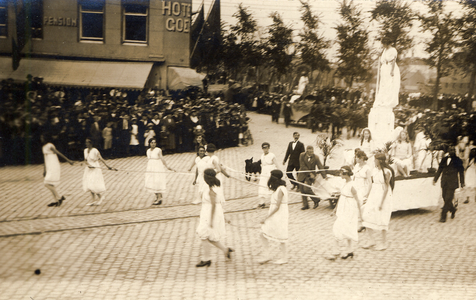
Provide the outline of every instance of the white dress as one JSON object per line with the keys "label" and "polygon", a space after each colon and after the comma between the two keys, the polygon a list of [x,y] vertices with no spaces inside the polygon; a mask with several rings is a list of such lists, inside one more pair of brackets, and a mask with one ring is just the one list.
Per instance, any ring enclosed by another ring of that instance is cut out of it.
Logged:
{"label": "white dress", "polygon": [[45,184],[56,186],[60,183],[60,163],[56,153],[51,150],[55,147],[52,143],[47,143],[42,147],[42,151],[44,156],[44,161],[45,165],[46,173],[44,180]]}
{"label": "white dress", "polygon": [[354,173],[354,183],[355,181],[354,187],[357,191],[359,197],[360,205],[363,205],[364,196],[366,195],[368,191],[369,185],[368,181],[366,180],[367,176],[367,173],[370,168],[368,164],[367,163],[362,166],[358,164],[356,164],[353,171]]}
{"label": "white dress", "polygon": [[[372,187],[368,198],[366,203],[363,207],[362,226],[377,230],[388,230],[388,228],[392,212],[393,191],[389,185],[388,191],[381,210],[379,208],[382,198],[384,190],[385,182],[382,171],[376,168],[374,168],[372,172],[372,176],[373,180]],[[388,172],[386,176],[391,176],[389,170],[385,169],[387,173]]]}
{"label": "white dress", "polygon": [[165,171],[163,163],[160,159],[162,150],[157,147],[153,149],[148,149],[146,153],[148,159],[147,168],[145,175],[145,186],[146,190],[152,193],[164,193],[166,190],[166,177],[164,171]]}
{"label": "white dress", "polygon": [[84,157],[88,164],[95,168],[90,168],[86,165],[83,177],[83,189],[86,193],[88,191],[99,194],[107,190],[106,189],[102,172],[99,162],[99,157],[100,153],[96,148],[92,148],[90,152],[87,147],[84,151]]}
{"label": "white dress", "polygon": [[375,98],[374,107],[380,106],[385,107],[392,108],[398,105],[398,97],[400,86],[400,71],[398,66],[395,61],[394,72],[394,76],[391,76],[390,74],[393,62],[397,57],[397,52],[395,48],[391,47],[384,50],[380,58],[379,84]]}
{"label": "white dress", "polygon": [[277,157],[272,153],[268,153],[266,156],[264,153],[261,156],[261,173],[259,183],[258,193],[258,197],[266,197],[272,194],[272,191],[268,188],[267,184],[270,177],[270,172],[278,167],[274,164],[273,160]]}
{"label": "white dress", "polygon": [[347,182],[341,190],[341,194],[337,205],[336,214],[337,218],[333,226],[333,233],[337,240],[349,239],[358,242],[358,210],[357,203],[352,194],[351,190],[355,182],[349,181],[351,182]]}
{"label": "white dress", "polygon": [[284,194],[280,205],[278,211],[265,221],[265,223],[261,225],[261,230],[263,234],[267,239],[279,242],[286,242],[288,239],[288,224],[289,220],[288,201],[288,192],[285,186],[279,186],[277,190],[272,193],[271,198],[271,204],[269,209],[268,214],[277,207],[278,194],[280,190]]}
{"label": "white dress", "polygon": [[[225,201],[224,199],[223,188],[215,186],[211,188],[207,185],[203,185],[200,191],[202,201],[202,205],[200,215],[199,225],[197,228],[196,232],[200,239],[204,240],[208,239],[208,240],[217,242],[223,240],[226,236],[226,231],[225,224],[224,213],[222,205]],[[210,196],[210,190],[213,190],[217,195],[214,215],[211,221],[211,216],[212,206]],[[210,227],[210,223],[212,220],[213,227]]]}
{"label": "white dress", "polygon": [[473,157],[469,163],[467,170],[466,168],[465,177],[465,187],[476,189],[476,167],[475,160]]}
{"label": "white dress", "polygon": [[218,171],[215,167],[215,164],[220,165],[219,159],[216,155],[212,155],[214,156],[211,156],[209,161],[208,164],[208,166],[204,169],[209,168],[211,168],[215,170],[217,173],[216,177],[220,180],[221,186],[222,188],[223,186],[224,181],[224,177],[223,173],[219,172]]}
{"label": "white dress", "polygon": [[134,146],[139,145],[139,140],[137,139],[138,131],[138,125],[136,124],[132,124],[131,127],[131,134],[130,145]]}
{"label": "white dress", "polygon": [[202,158],[199,157],[201,156],[197,156],[195,160],[195,163],[197,170],[198,173],[196,185],[200,187],[199,188],[204,184],[206,184],[204,180],[204,170],[208,168],[210,168],[210,158],[209,156],[205,156]]}

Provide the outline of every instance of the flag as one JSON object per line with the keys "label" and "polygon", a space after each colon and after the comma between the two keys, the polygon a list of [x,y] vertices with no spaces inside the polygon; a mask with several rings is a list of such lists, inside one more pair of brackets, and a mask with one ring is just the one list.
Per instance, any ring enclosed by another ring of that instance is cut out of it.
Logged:
{"label": "flag", "polygon": [[201,48],[197,47],[200,41],[200,37],[205,23],[204,8],[203,1],[201,7],[191,27],[190,42],[190,62],[191,68],[195,68],[198,64],[202,57]]}
{"label": "flag", "polygon": [[21,56],[21,52],[23,49],[29,38],[28,36],[31,31],[31,22],[29,17],[27,14],[27,10],[30,11],[30,1],[16,0],[14,3],[15,11],[15,15],[14,30],[15,32],[12,38],[12,67],[14,71],[19,67]]}

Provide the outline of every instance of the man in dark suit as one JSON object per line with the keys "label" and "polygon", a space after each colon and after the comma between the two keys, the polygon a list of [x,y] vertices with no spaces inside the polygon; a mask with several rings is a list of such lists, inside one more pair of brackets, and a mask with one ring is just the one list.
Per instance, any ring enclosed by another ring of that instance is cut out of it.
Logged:
{"label": "man in dark suit", "polygon": [[[453,219],[455,216],[456,209],[453,204],[454,195],[455,191],[459,186],[464,187],[464,169],[462,160],[456,156],[455,147],[451,145],[448,149],[448,154],[442,159],[440,163],[436,174],[435,175],[433,183],[435,185],[440,175],[441,175],[441,179],[442,195],[444,200],[444,204],[439,222],[446,222],[447,212],[451,212],[451,218]],[[459,176],[459,182],[458,179],[458,174]]]}
{"label": "man in dark suit", "polygon": [[295,179],[292,172],[295,170],[299,170],[300,166],[299,158],[301,153],[305,152],[304,144],[299,141],[300,134],[297,132],[293,132],[294,141],[290,142],[287,149],[283,163],[284,166],[289,157],[289,162],[286,170],[286,174],[288,178],[292,180],[293,188],[298,188],[298,184],[295,183]]}
{"label": "man in dark suit", "polygon": [[[315,180],[315,176],[323,176],[323,178],[326,178],[325,173],[317,174],[316,170],[320,170],[324,168],[323,167],[318,156],[314,154],[314,150],[313,146],[306,146],[306,152],[300,154],[300,166],[299,171],[315,171],[313,172],[303,172],[298,173],[298,181],[307,185],[311,185]],[[300,192],[305,195],[302,195],[303,207],[300,209],[304,210],[309,209],[308,200],[306,195],[315,195],[311,188],[307,186],[301,185]],[[318,197],[312,197],[310,197],[314,203],[314,209],[318,207],[320,200]]]}

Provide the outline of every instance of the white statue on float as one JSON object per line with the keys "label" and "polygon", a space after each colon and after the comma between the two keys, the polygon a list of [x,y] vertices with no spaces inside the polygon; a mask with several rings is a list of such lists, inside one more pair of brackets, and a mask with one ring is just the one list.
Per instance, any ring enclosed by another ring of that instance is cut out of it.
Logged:
{"label": "white statue on float", "polygon": [[398,66],[396,63],[397,53],[396,49],[392,46],[389,38],[385,37],[381,40],[384,49],[379,59],[378,66],[378,72],[375,99],[374,103],[369,115],[369,122],[368,126],[375,141],[379,144],[379,148],[384,146],[386,142],[394,140],[394,127],[395,117],[393,112],[393,108],[398,105],[398,98],[400,86],[400,71]]}
{"label": "white statue on float", "polygon": [[296,94],[301,95],[303,94],[306,87],[309,82],[309,78],[307,77],[305,72],[302,72],[302,74],[299,80],[298,87],[296,93]]}

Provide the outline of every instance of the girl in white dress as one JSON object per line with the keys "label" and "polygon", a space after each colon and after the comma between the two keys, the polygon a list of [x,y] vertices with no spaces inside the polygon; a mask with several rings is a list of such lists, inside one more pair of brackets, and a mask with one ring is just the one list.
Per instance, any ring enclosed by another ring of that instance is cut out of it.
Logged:
{"label": "girl in white dress", "polygon": [[288,223],[289,219],[288,202],[288,192],[286,188],[286,184],[284,180],[282,180],[283,174],[282,170],[271,170],[268,182],[268,188],[273,191],[271,198],[271,204],[267,216],[261,222],[261,233],[260,237],[263,249],[262,254],[263,256],[257,261],[262,264],[271,260],[269,250],[269,240],[280,243],[281,258],[273,263],[278,264],[284,264],[288,263],[286,244],[288,240]]}
{"label": "girl in white dress", "polygon": [[467,198],[464,203],[468,203],[469,201],[469,197],[472,196],[476,202],[476,148],[474,148],[469,151],[469,161],[468,166],[465,173],[465,188],[468,189],[468,194]]}
{"label": "girl in white dress", "polygon": [[58,155],[67,161],[72,166],[74,162],[70,160],[55,148],[55,147],[51,142],[51,137],[48,135],[42,135],[41,137],[43,144],[42,150],[44,157],[44,183],[45,187],[49,189],[53,196],[55,201],[48,204],[49,207],[60,206],[65,199],[64,195],[60,197],[55,187],[60,183],[60,163],[58,157]]}
{"label": "girl in white dress", "polygon": [[195,266],[198,267],[211,266],[210,251],[210,244],[223,251],[226,259],[231,259],[231,253],[233,249],[224,246],[221,242],[226,237],[226,233],[224,213],[222,205],[225,201],[223,192],[220,181],[216,178],[217,172],[213,169],[209,168],[204,171],[204,180],[206,184],[202,186],[200,192],[202,200],[202,206],[200,214],[200,220],[196,232],[201,240],[202,248],[203,252],[201,262]]}
{"label": "girl in white dress", "polygon": [[402,130],[399,135],[396,142],[392,145],[391,153],[394,163],[392,166],[395,173],[403,175],[405,177],[410,177],[410,170],[412,167],[412,160],[413,156],[411,144],[409,143],[408,138],[406,131]]}
{"label": "girl in white dress", "polygon": [[[102,172],[99,162],[101,162],[110,170],[117,170],[107,165],[100,153],[97,149],[93,147],[92,139],[88,138],[86,140],[86,147],[87,147],[84,151],[84,156],[86,165],[83,177],[83,190],[91,193],[92,203],[86,204],[91,206],[96,205],[100,205],[105,197],[101,194],[106,191],[106,189]],[[96,195],[100,199],[96,203]]]}
{"label": "girl in white dress", "polygon": [[[375,164],[376,168],[372,171],[372,183],[370,192],[366,203],[363,208],[362,223],[368,233],[369,243],[363,246],[364,249],[368,249],[376,245],[375,250],[384,250],[388,247],[386,237],[392,212],[392,204],[393,190],[395,183],[395,177],[393,169],[387,164],[385,154],[380,153],[375,155]],[[378,233],[380,231],[381,238],[378,244],[375,243],[374,231]]]}
{"label": "girl in white dress", "polygon": [[371,132],[369,128],[364,128],[361,133],[361,138],[360,145],[359,149],[363,151],[364,151],[368,158],[369,162],[369,163],[373,164],[373,160],[374,152],[376,148],[375,144],[372,138]]}
{"label": "girl in white dress", "polygon": [[[354,186],[358,194],[359,204],[361,208],[366,202],[369,194],[372,181],[371,174],[371,169],[367,162],[368,158],[364,151],[358,150],[355,155],[356,159],[356,164],[353,169],[354,177],[354,182],[355,182]],[[365,229],[361,225],[362,221],[361,216],[359,216],[359,232]]]}
{"label": "girl in white dress", "polygon": [[273,193],[268,187],[268,181],[270,177],[270,172],[273,170],[278,168],[278,165],[276,157],[273,153],[269,152],[270,150],[270,144],[265,141],[262,145],[263,154],[261,156],[261,171],[259,183],[258,194],[259,203],[258,204],[258,208],[265,208],[265,200]]}
{"label": "girl in white dress", "polygon": [[210,143],[209,145],[208,143],[206,150],[210,157],[208,168],[210,168],[214,169],[217,174],[217,179],[220,180],[222,188],[223,188],[224,177],[225,175],[228,179],[230,177],[223,166],[220,163],[219,158],[215,155],[216,147],[214,144]]}
{"label": "girl in white dress", "polygon": [[340,171],[341,176],[346,182],[341,191],[339,200],[334,210],[335,214],[337,217],[333,227],[333,231],[335,238],[335,247],[331,255],[326,257],[328,260],[335,260],[340,255],[342,259],[346,259],[349,257],[353,257],[352,242],[358,242],[358,220],[361,215],[361,209],[359,204],[360,202],[357,190],[354,185],[356,183],[350,178],[353,174],[350,166],[343,166]]}
{"label": "girl in white dress", "polygon": [[156,198],[153,205],[158,205],[162,204],[162,195],[166,190],[166,179],[164,165],[168,170],[173,171],[172,169],[168,167],[163,157],[161,149],[157,147],[157,140],[153,137],[149,142],[149,148],[146,153],[148,159],[147,168],[145,175],[145,186],[146,190],[150,192],[155,194]]}
{"label": "girl in white dress", "polygon": [[210,167],[210,157],[206,155],[206,151],[204,146],[199,146],[198,153],[198,154],[189,170],[190,172],[195,165],[196,167],[195,177],[192,185],[196,186],[196,197],[194,201],[191,203],[196,204],[202,203],[201,202],[200,194],[199,191],[204,187],[202,186],[206,184],[204,180],[204,171],[205,169]]}

